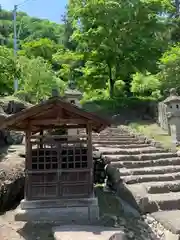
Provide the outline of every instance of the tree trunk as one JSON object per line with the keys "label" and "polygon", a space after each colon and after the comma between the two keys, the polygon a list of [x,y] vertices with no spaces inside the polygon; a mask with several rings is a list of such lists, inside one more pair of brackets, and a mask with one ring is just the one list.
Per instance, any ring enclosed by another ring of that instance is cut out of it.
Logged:
{"label": "tree trunk", "polygon": [[110,65],[108,63],[109,73],[109,92],[110,98],[113,98],[114,96],[114,84],[115,82],[112,78],[112,69]]}
{"label": "tree trunk", "polygon": [[124,82],[125,82],[125,86],[124,89],[126,93],[126,94],[128,97],[132,96],[131,89],[131,82],[132,80],[130,76],[128,76]]}
{"label": "tree trunk", "polygon": [[180,0],[175,0],[176,13],[176,17],[179,17],[180,11]]}

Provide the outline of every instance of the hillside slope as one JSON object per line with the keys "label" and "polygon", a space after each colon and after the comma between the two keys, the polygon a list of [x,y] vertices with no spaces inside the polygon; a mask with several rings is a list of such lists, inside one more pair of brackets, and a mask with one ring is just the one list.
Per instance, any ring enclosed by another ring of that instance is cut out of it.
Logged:
{"label": "hillside slope", "polygon": [[[41,38],[47,38],[54,41],[55,43],[59,43],[63,35],[63,24],[58,24],[51,22],[48,20],[43,20],[36,18],[28,16],[26,13],[22,12],[18,12],[17,15],[17,29],[19,33],[19,40],[22,41],[30,41]],[[8,47],[12,47],[13,45],[13,15],[11,11],[7,11],[0,8],[0,45],[7,45]]]}

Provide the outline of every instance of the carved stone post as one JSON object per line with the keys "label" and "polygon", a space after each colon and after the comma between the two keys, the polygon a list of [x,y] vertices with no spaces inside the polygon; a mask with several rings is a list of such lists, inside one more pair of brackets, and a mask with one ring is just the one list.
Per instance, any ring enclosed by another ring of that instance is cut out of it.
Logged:
{"label": "carved stone post", "polygon": [[172,137],[172,139],[173,145],[177,145],[180,141],[180,96],[178,96],[175,89],[171,89],[170,91],[170,95],[167,99],[163,100],[167,107],[167,115],[169,130]]}

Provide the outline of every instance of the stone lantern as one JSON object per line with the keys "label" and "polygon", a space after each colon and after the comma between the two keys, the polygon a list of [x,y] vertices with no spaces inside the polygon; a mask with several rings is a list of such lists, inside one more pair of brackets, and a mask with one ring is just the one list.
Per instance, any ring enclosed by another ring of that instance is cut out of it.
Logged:
{"label": "stone lantern", "polygon": [[166,104],[167,108],[167,110],[166,108],[168,122],[169,128],[170,133],[173,139],[173,142],[177,144],[179,141],[180,143],[180,96],[177,95],[176,90],[177,89],[172,88],[170,91],[170,96],[164,100],[164,104]]}
{"label": "stone lantern", "polygon": [[72,82],[70,82],[68,88],[65,92],[65,97],[64,95],[65,100],[79,107],[80,109],[81,107],[80,101],[82,97],[82,93],[78,90],[75,88],[75,84]]}
{"label": "stone lantern", "polygon": [[[70,81],[68,85],[68,89],[65,92],[64,98],[67,102],[71,102],[70,103],[75,105],[80,108],[81,108],[81,106],[80,101],[82,97],[82,93],[78,90],[76,89],[75,84],[73,81]],[[78,129],[74,129],[76,128],[72,129],[68,129],[68,135],[70,139],[75,138],[77,138],[78,134]]]}

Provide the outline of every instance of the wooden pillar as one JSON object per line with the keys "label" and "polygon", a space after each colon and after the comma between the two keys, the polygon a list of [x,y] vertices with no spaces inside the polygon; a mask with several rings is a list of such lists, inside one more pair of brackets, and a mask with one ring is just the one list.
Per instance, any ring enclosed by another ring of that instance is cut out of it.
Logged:
{"label": "wooden pillar", "polygon": [[24,197],[27,201],[30,195],[30,192],[31,186],[28,186],[31,184],[29,180],[29,175],[28,171],[31,167],[32,150],[31,141],[31,130],[30,126],[29,126],[25,133],[26,133],[25,138],[26,155],[25,164],[25,182]]}
{"label": "wooden pillar", "polygon": [[42,150],[43,146],[43,141],[42,140],[44,139],[42,139],[44,132],[42,129],[40,132],[40,138],[41,136],[40,141],[40,147]]}
{"label": "wooden pillar", "polygon": [[87,148],[88,157],[87,155],[88,159],[88,167],[90,171],[90,181],[89,179],[90,183],[89,181],[90,186],[89,189],[89,194],[91,195],[93,192],[93,161],[92,146],[92,126],[89,122],[87,125],[86,131],[88,136],[87,142],[87,146],[88,150]]}

